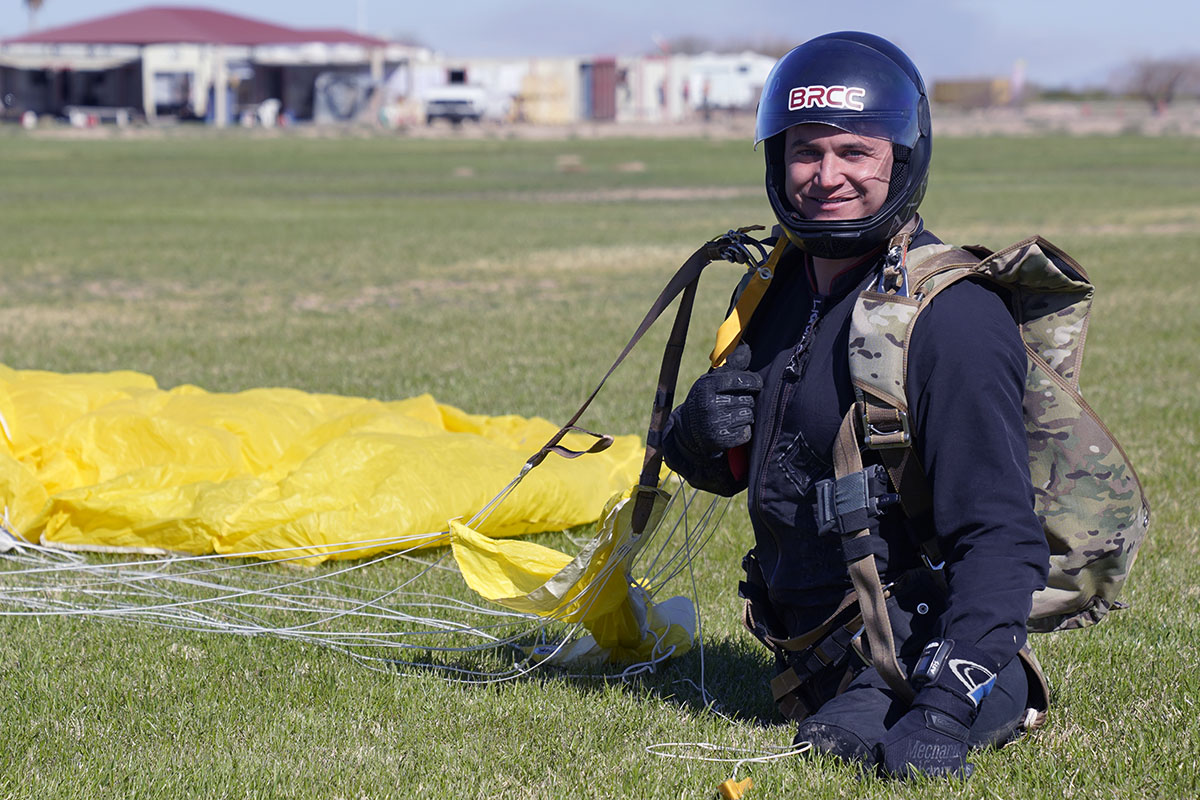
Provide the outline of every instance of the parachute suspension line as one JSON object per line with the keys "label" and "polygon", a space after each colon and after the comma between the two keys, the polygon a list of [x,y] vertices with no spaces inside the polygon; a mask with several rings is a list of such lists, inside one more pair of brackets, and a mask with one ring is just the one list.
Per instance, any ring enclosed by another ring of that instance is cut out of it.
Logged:
{"label": "parachute suspension line", "polygon": [[[656,531],[647,531],[644,535],[661,535],[666,528],[666,534],[651,563],[648,574],[663,555],[676,533],[680,533],[684,543],[665,559],[665,566],[658,567],[658,574],[670,569],[670,574],[655,587],[650,579],[639,582],[651,598],[655,597],[665,584],[685,568],[689,569],[697,552],[712,536],[711,524],[716,508],[718,520],[728,505],[728,499],[709,495],[709,501],[698,522],[690,522],[690,512],[701,493],[689,487],[680,485],[672,496]],[[581,678],[602,678],[606,680],[628,680],[641,674],[654,672],[658,665],[674,656],[676,645],[662,647],[662,636],[650,631],[656,640],[649,659],[630,665],[617,675],[576,674],[556,671],[559,676]],[[699,615],[699,596],[694,574],[691,582],[693,606],[697,611],[697,627],[696,638],[701,660],[701,684],[705,681],[703,662],[703,638]],[[665,521],[677,504],[682,509],[672,524],[668,526]],[[711,708],[715,703],[705,688],[695,687]],[[556,651],[567,644],[563,642]]]}
{"label": "parachute suspension line", "polygon": [[[702,742],[687,743],[683,742],[666,742],[647,745],[645,751],[661,757],[695,761],[733,764],[730,777],[717,786],[719,794],[728,800],[738,800],[754,783],[748,778],[739,782],[737,776],[739,769],[748,764],[762,764],[802,755],[813,749],[810,742],[783,747],[771,746],[755,749]],[[719,753],[729,753],[738,755],[715,755]]]}
{"label": "parachute suspension line", "polygon": [[[135,608],[78,608],[54,612],[0,612],[2,616],[45,616],[49,614],[72,615],[77,614],[116,615],[131,611],[142,613],[171,608],[179,608],[214,601],[213,598],[200,598],[148,606],[139,606]],[[217,570],[196,571],[175,575],[163,572],[163,568],[170,565],[173,559],[159,564],[151,574],[126,577],[119,572],[110,579],[101,581],[91,586],[114,584],[128,587],[140,581],[163,579],[184,584],[193,583],[187,579],[194,575],[258,565],[235,565]],[[231,590],[219,584],[196,582],[192,584],[225,592],[214,600],[221,602],[249,595],[262,595],[260,590],[247,589]],[[275,589],[300,586],[324,579],[327,575],[314,575],[276,585]],[[352,564],[331,574],[338,575],[362,569],[368,563],[379,563],[396,555],[390,554],[379,559]],[[83,570],[95,574],[104,574],[111,570],[105,565],[94,565]],[[135,566],[134,562],[114,566],[118,568]],[[88,590],[89,584],[71,588]],[[29,572],[39,572],[44,570],[32,570]]]}
{"label": "parachute suspension line", "polygon": [[[244,626],[227,626],[226,631],[236,633],[273,633],[284,638],[301,638],[320,645],[328,646],[332,643],[319,637],[292,634],[286,629],[272,629],[264,630],[260,628],[248,628]],[[158,621],[158,620],[142,618],[141,621],[153,624],[163,624],[169,627],[180,627],[187,628],[195,627],[187,624],[179,624],[177,620],[181,619],[186,623],[189,618],[176,608],[177,619],[175,623]],[[216,626],[212,624],[205,624],[202,629],[213,630]],[[446,625],[442,627],[454,627],[469,628],[472,626],[456,626]],[[347,644],[357,644],[361,642],[351,641]],[[490,648],[494,646],[490,644],[483,647]],[[427,645],[422,649],[428,649]],[[511,614],[515,617],[519,615]],[[497,637],[488,637],[494,639]]]}
{"label": "parachute suspension line", "polygon": [[467,527],[474,528],[483,523],[520,483],[537,463],[532,458],[524,463],[517,476],[512,479],[499,493],[465,523]]}
{"label": "parachute suspension line", "polygon": [[[690,488],[680,487],[668,503],[668,510],[677,504],[684,509],[666,534],[664,544],[659,547],[653,563],[662,556],[676,532],[682,531],[684,544],[664,561],[671,569],[667,579],[659,578],[657,587],[647,587],[647,594],[654,596],[671,577],[690,564],[700,546],[712,536],[711,523],[714,518],[713,508],[719,508],[721,513],[728,504],[724,498],[712,498],[698,522],[688,521],[698,493]],[[489,673],[442,665],[410,664],[416,667],[433,667],[450,674],[448,680],[465,683],[489,683],[520,678],[545,665],[554,663],[554,658],[566,648],[583,626],[576,622],[553,644],[539,648],[539,661],[528,660],[503,673]],[[675,645],[662,648],[662,637],[651,632],[656,641],[647,660],[630,665],[617,674],[574,673],[555,668],[555,674],[562,677],[614,680],[628,680],[637,675],[654,671],[657,665],[670,658],[676,650]],[[617,569],[623,568],[623,559],[612,559],[569,603],[569,614],[584,616],[599,597],[599,590]],[[401,662],[386,663],[386,659],[377,664],[367,665],[375,669],[392,669],[401,666]],[[647,531],[643,536],[659,535],[667,525],[661,522],[658,531]],[[694,603],[698,607],[698,592],[694,580],[692,584]],[[559,613],[541,621],[547,623],[564,617]],[[702,695],[709,698],[707,691],[701,690]],[[659,567],[662,573],[668,567]],[[544,625],[540,632],[545,635]]]}
{"label": "parachute suspension line", "polygon": [[[232,591],[227,584],[211,584],[195,577],[235,569],[254,570],[262,564],[229,565],[206,570],[192,569],[184,573],[172,573],[171,567],[182,560],[190,563],[216,560],[224,556],[169,559],[148,565],[144,562],[128,562],[115,565],[71,564],[72,571],[85,571],[92,579],[69,587],[94,601],[87,603],[46,603],[27,598],[20,604],[33,611],[0,613],[9,615],[50,614],[60,615],[80,613],[111,616],[170,618],[166,611],[171,608],[185,624],[171,627],[224,629],[237,633],[275,632],[285,635],[297,626],[264,629],[261,625],[231,624],[211,621],[209,617],[185,610],[183,606],[204,604],[240,608],[238,601],[241,597],[274,598],[280,603],[274,607],[289,610],[306,610],[294,595],[284,597],[279,592],[317,581],[334,581],[338,576],[404,554],[394,553],[341,569],[334,573],[308,577],[295,581],[272,581],[270,587]],[[130,602],[113,605],[111,597],[169,598],[174,597],[163,585],[172,583],[214,590],[218,596],[195,600],[136,605]],[[358,613],[367,608],[379,609],[380,601],[421,576],[417,575],[405,583],[358,604],[358,608],[334,610],[324,620]],[[20,593],[52,590],[58,595],[65,587],[60,584],[35,587],[15,587],[9,584],[0,596],[11,604]],[[61,552],[18,541],[18,548],[38,550],[57,555]],[[25,576],[58,569],[44,567],[22,571]],[[123,591],[101,590],[106,586],[117,587]],[[327,598],[343,604],[344,598]],[[106,606],[98,608],[95,601],[105,602]],[[470,626],[455,625],[456,630]],[[421,619],[404,615],[408,619]]]}
{"label": "parachute suspension line", "polygon": [[676,491],[672,502],[682,503],[684,509],[646,570],[650,596],[657,596],[663,587],[677,576],[683,567],[688,565],[692,556],[683,548],[679,548],[659,566],[659,560],[670,540],[681,526],[685,537],[690,534],[699,539],[695,552],[702,550],[714,534],[729,505],[729,499],[707,494],[709,502],[694,523],[688,523],[691,517],[690,510],[702,493],[697,490],[684,487]]}
{"label": "parachute suspension line", "polygon": [[[150,560],[126,559],[110,564],[97,563],[80,554],[28,543],[5,528],[2,541],[9,545],[4,561],[26,567],[5,573],[4,578],[25,577],[24,586],[9,580],[0,586],[1,616],[87,615],[112,620],[136,622],[170,629],[245,635],[267,635],[321,646],[345,654],[368,668],[395,673],[406,665],[418,669],[439,671],[451,681],[487,683],[524,677],[544,664],[528,658],[507,669],[496,671],[394,658],[386,650],[465,653],[514,647],[532,634],[545,643],[549,625],[566,620],[566,611],[546,619],[474,604],[456,598],[418,589],[419,581],[436,572],[457,573],[448,550],[436,558],[417,558],[414,546],[316,574],[280,576],[277,568],[294,562],[300,569],[314,554],[330,555],[417,541],[421,544],[448,540],[448,532],[421,537],[395,537],[345,545],[279,549],[254,553],[272,561],[246,562],[245,555],[172,556]],[[695,491],[680,487],[667,505],[678,512],[642,537],[662,536],[640,584],[652,597],[692,559],[711,533],[713,504],[695,516],[701,504]],[[350,576],[393,559],[418,566],[416,573],[382,591],[369,591]],[[578,620],[599,600],[600,590],[629,559],[619,556],[608,561],[571,601],[569,611]],[[618,673],[576,675],[607,680],[626,680],[652,670],[676,652],[657,635],[647,660],[627,666]],[[556,635],[550,656],[562,652],[584,631],[577,621]],[[349,621],[388,625],[389,630],[357,630]],[[470,637],[475,643],[428,641],[430,636]],[[471,621],[454,619],[464,613]]]}
{"label": "parachute suspension line", "polygon": [[[471,603],[451,595],[464,584],[449,549],[433,560],[413,556],[417,548],[450,544],[450,530],[336,544],[273,548],[244,553],[185,556],[158,552],[105,564],[69,550],[29,543],[15,533],[6,508],[0,538],[0,616],[86,616],[176,629],[246,636],[267,635],[320,646],[345,654],[371,669],[392,673],[435,670],[455,682],[486,683],[522,677],[550,663],[581,639],[585,619],[611,581],[630,581],[652,598],[686,568],[690,574],[694,609],[700,606],[692,560],[709,539],[727,504],[710,502],[705,508],[694,491],[679,489],[668,504],[675,519],[627,539],[608,558],[557,612],[546,617]],[[590,433],[573,426],[604,383],[663,310],[681,293],[686,303],[702,268],[717,256],[752,261],[743,231],[731,232],[699,249],[669,282],[631,340],[574,418],[522,467],[519,473],[466,523],[473,528],[485,523],[532,469],[551,452],[569,458],[609,447],[612,438],[602,437],[586,451],[572,451],[559,444],[568,432]],[[666,633],[650,632],[653,638],[648,657],[615,673],[585,675],[606,680],[626,680],[654,669],[678,650],[666,642]],[[495,669],[447,663],[431,654],[511,651],[526,656],[510,666]],[[366,567],[389,563],[415,565],[416,571],[385,587],[373,584],[392,579],[392,571],[368,575]],[[357,554],[371,557],[347,566],[310,565],[314,558],[351,557]],[[648,563],[639,552],[654,534],[662,537]],[[636,559],[645,565],[640,579],[625,576]],[[539,642],[538,659],[530,656],[529,640]],[[439,593],[438,580],[450,582],[454,588]],[[7,421],[0,417],[0,430],[9,435]],[[701,684],[705,680],[701,642]],[[280,574],[289,567],[305,573]]]}
{"label": "parachute suspension line", "polygon": [[[758,750],[727,745],[720,745],[704,742],[664,742],[646,746],[646,752],[663,757],[698,761],[734,764],[732,779],[736,779],[737,770],[745,764],[764,763],[803,754],[811,750],[812,746],[809,742],[784,747],[768,746]],[[735,753],[743,755],[730,756],[704,755],[708,753]],[[699,750],[701,754],[682,752],[685,748]],[[752,752],[756,755],[744,755]]]}
{"label": "parachute suspension line", "polygon": [[[235,563],[228,566],[203,570],[199,573],[258,568],[265,564],[283,564],[310,560],[315,556],[343,555],[359,551],[386,548],[392,545],[416,542],[423,546],[448,543],[449,532],[371,539],[332,545],[307,545],[225,554],[212,554],[192,556],[163,553],[147,553],[151,556],[166,556],[162,561],[148,562],[144,560],[128,561],[112,564],[97,564],[84,557],[67,550],[40,546],[13,536],[13,545],[18,548],[59,556],[71,555],[68,567],[48,567],[26,571],[29,572],[96,571],[154,566],[161,570],[177,564],[241,560],[253,558],[263,559],[259,562]],[[306,551],[286,558],[274,557],[283,553],[293,553],[298,550]],[[417,548],[413,547],[387,554],[389,558]]]}
{"label": "parachute suspension line", "polygon": [[685,528],[684,535],[685,561],[692,589],[694,601],[696,625],[696,640],[698,644],[698,652],[700,675],[700,681],[699,688],[702,702],[708,707],[713,707],[716,703],[715,699],[710,696],[707,690],[705,662],[704,641],[702,622],[702,616],[700,612],[699,594],[693,566],[693,555],[691,547],[692,541],[691,532]]}
{"label": "parachute suspension line", "polygon": [[663,518],[668,519],[675,512],[676,506],[683,506],[682,511],[661,542],[654,555],[650,560],[645,569],[649,581],[653,582],[659,560],[664,554],[682,523],[686,531],[686,515],[695,491],[680,483],[672,494],[668,503],[663,512]]}

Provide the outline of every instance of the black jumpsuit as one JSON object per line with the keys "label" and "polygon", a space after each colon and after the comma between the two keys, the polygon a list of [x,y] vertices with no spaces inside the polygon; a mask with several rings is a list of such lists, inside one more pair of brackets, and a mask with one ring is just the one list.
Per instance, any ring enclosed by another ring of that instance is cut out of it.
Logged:
{"label": "black jumpsuit", "polygon": [[[964,642],[990,654],[1001,667],[996,690],[983,705],[971,736],[974,743],[998,736],[991,728],[1015,727],[1025,706],[1024,677],[1014,656],[1024,643],[1032,593],[1045,584],[1049,552],[1033,506],[1022,406],[1026,365],[1024,348],[1001,291],[964,280],[944,291],[920,317],[912,337],[907,382],[915,450],[929,478],[934,506],[926,518],[907,522],[896,505],[880,520],[879,533],[888,547],[876,560],[881,577],[894,579],[920,562],[908,525],[932,526],[945,559],[946,594],[913,599],[892,614],[902,664],[909,670],[927,640],[940,637]],[[794,249],[785,255],[743,338],[752,350],[750,369],[762,375],[746,477],[734,478],[725,453],[700,461],[677,446],[672,431],[679,418],[673,414],[663,439],[667,463],[696,487],[728,496],[747,488],[757,556],[784,638],[808,631],[824,620],[851,587],[838,536],[817,534],[814,482],[832,476],[832,451],[841,420],[853,401],[848,364],[849,321],[857,295],[878,274],[879,256],[869,258],[834,278],[829,295],[819,295],[804,255]],[[814,716],[818,721],[834,713],[870,748],[904,710],[890,709],[891,695],[872,668],[854,682],[875,685],[874,700],[852,690]],[[912,249],[939,241],[923,230],[914,240]],[[1001,710],[1005,697],[1017,708]]]}

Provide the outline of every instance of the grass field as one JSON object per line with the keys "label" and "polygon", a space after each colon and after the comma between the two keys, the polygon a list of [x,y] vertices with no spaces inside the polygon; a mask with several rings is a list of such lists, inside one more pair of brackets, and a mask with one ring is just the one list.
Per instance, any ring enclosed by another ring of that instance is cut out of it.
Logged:
{"label": "grass field", "polygon": [[[140,370],[167,387],[189,382],[219,392],[274,385],[392,400],[424,392],[473,412],[538,415],[562,421],[590,391],[670,272],[703,241],[733,226],[771,221],[760,191],[761,159],[747,143],[703,140],[447,141],[382,138],[246,138],[236,133],[137,140],[33,140],[2,129],[0,146],[0,363],[60,371]],[[483,688],[448,684],[435,676],[399,677],[367,671],[341,655],[280,640],[208,636],[66,619],[0,620],[0,798],[710,797],[730,765],[661,759],[644,748],[661,742],[704,742],[761,749],[789,744],[791,732],[773,713],[767,691],[768,659],[737,623],[736,580],[751,534],[737,512],[698,561],[706,685],[737,723],[709,714],[688,682],[701,679],[696,652],[644,679],[626,683],[542,677]],[[977,775],[965,784],[932,781],[904,787],[863,778],[842,765],[801,760],[746,768],[757,784],[748,797],[1196,797],[1200,790],[1200,395],[1200,139],[1051,138],[939,140],[924,216],[943,239],[997,247],[1039,231],[1085,264],[1098,289],[1082,383],[1087,397],[1126,446],[1150,495],[1154,523],[1124,597],[1132,606],[1096,629],[1033,638],[1055,691],[1048,728],[1004,751],[976,755]],[[594,431],[642,433],[664,332],[659,331],[618,372],[585,421]],[[739,269],[714,264],[701,291],[684,375],[697,374]]]}

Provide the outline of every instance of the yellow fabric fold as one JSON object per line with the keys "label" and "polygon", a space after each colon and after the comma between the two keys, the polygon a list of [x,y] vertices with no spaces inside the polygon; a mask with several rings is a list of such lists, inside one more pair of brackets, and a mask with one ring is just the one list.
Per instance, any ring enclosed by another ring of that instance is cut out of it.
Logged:
{"label": "yellow fabric fold", "polygon": [[[499,541],[483,535],[458,522],[451,525],[451,547],[466,584],[482,597],[511,609],[568,623],[581,622],[592,636],[572,646],[568,652],[555,652],[556,660],[567,663],[591,660],[644,661],[669,653],[676,656],[690,649],[694,632],[694,616],[685,598],[673,598],[666,611],[658,607],[631,577],[632,562],[648,536],[633,537],[631,521],[634,502],[627,496],[618,496],[610,504],[599,532],[574,558],[547,547],[524,541]],[[655,488],[655,501],[646,530],[653,531],[662,517],[670,495]]]}
{"label": "yellow fabric fold", "polygon": [[[317,561],[329,557],[360,558],[382,550],[447,542],[448,520],[472,517],[508,484],[529,457],[558,429],[546,419],[475,415],[437,402],[428,395],[390,402],[269,388],[222,395],[186,385],[163,391],[150,376],[131,372],[65,374],[0,368],[0,499],[11,529],[26,540],[71,548],[108,551],[252,554],[286,558],[288,547]],[[599,519],[609,498],[632,484],[640,467],[640,441],[625,435],[604,453],[570,461],[551,457],[529,475],[486,520],[484,531],[494,537],[560,530]],[[586,437],[567,436],[566,446],[587,447]]]}

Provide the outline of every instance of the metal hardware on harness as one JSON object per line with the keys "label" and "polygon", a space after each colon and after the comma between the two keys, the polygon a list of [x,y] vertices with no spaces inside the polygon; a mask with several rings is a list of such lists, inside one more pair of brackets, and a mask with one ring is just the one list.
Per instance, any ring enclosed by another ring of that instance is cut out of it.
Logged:
{"label": "metal hardware on harness", "polygon": [[878,517],[882,510],[899,501],[898,495],[886,492],[888,478],[885,468],[876,464],[842,477],[818,481],[815,485],[817,500],[815,504],[815,513],[819,534],[835,532],[843,536],[868,528],[871,520]]}
{"label": "metal hardware on harness", "polygon": [[889,248],[884,260],[883,267],[877,286],[877,291],[881,293],[890,293],[903,297],[909,297],[908,278],[905,262],[906,249],[899,244],[894,244]]}
{"label": "metal hardware on harness", "polygon": [[[885,431],[868,422],[864,410],[863,415],[864,443],[868,448],[877,449],[904,448],[911,443],[911,432],[908,420],[908,416],[905,412],[897,411],[901,429],[897,431]],[[897,433],[900,438],[896,440]]]}
{"label": "metal hardware on harness", "polygon": [[[718,258],[734,263],[745,264],[751,264],[760,268],[765,264],[769,256],[765,244],[747,235],[748,230],[762,230],[764,226],[749,226],[749,227],[729,230],[726,234],[711,241],[710,245]],[[768,269],[765,277],[768,281],[771,276]],[[754,248],[758,253],[757,258],[750,248]]]}
{"label": "metal hardware on harness", "polygon": [[853,653],[859,658],[862,663],[868,667],[872,666],[869,654],[863,646],[862,639],[866,631],[865,624],[854,634],[850,642],[850,647]]}
{"label": "metal hardware on harness", "polygon": [[863,431],[863,444],[868,448],[876,450],[907,447],[911,442],[911,430],[907,413],[898,409],[890,409],[897,415],[896,420],[899,425],[898,429],[887,430],[882,428],[870,419],[868,405],[862,390],[856,387],[857,407]]}

